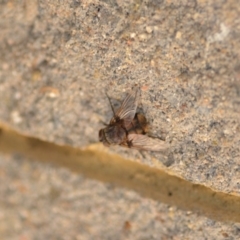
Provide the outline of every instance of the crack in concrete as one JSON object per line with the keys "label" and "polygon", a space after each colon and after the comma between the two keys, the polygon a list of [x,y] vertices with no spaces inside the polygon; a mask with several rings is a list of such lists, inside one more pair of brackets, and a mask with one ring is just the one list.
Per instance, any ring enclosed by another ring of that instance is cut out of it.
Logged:
{"label": "crack in concrete", "polygon": [[167,204],[174,205],[182,209],[199,213],[220,221],[225,221],[240,222],[240,196],[221,192],[215,191],[205,186],[191,183],[179,177],[170,174],[160,169],[157,169],[125,159],[118,155],[109,153],[99,144],[92,145],[83,149],[79,149],[68,146],[62,146],[22,134],[0,123],[0,153],[11,154],[18,153],[28,158],[48,163],[53,163],[67,168],[77,173],[83,174],[87,177],[105,182],[113,183],[115,185],[133,190],[145,197],[153,199]]}

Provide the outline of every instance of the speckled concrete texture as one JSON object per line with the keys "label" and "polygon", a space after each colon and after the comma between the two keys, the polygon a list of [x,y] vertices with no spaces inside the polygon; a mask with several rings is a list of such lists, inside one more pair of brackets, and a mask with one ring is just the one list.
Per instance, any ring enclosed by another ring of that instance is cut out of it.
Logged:
{"label": "speckled concrete texture", "polygon": [[[18,2],[12,1],[2,2],[0,12],[1,17],[0,58],[0,118],[18,129],[27,133],[47,140],[81,147],[98,141],[98,131],[102,126],[102,121],[109,121],[111,110],[105,95],[106,90],[112,98],[120,99],[136,83],[142,89],[141,102],[153,131],[153,135],[160,137],[170,144],[172,153],[169,164],[173,171],[191,181],[207,185],[222,191],[240,193],[240,159],[239,155],[240,135],[240,67],[239,63],[240,43],[240,5],[236,1],[99,1],[65,1],[61,2],[49,1],[31,1],[30,5],[25,1]],[[115,147],[113,150],[128,155],[136,156],[137,151],[126,151]],[[148,163],[152,155],[146,153],[144,158],[139,157],[142,162]]]}
{"label": "speckled concrete texture", "polygon": [[172,239],[176,240],[181,239],[187,239],[191,240],[196,239],[203,240],[205,239],[232,240],[240,238],[240,224],[216,222],[202,216],[196,215],[190,212],[183,212],[174,207],[165,205],[152,200],[142,198],[136,193],[122,189],[116,188],[110,184],[104,184],[96,181],[88,180],[81,176],[76,175],[64,169],[61,169],[27,160],[19,156],[6,157],[0,154],[0,180],[6,184],[0,184],[0,231],[1,239],[22,239],[26,240],[35,239],[59,239],[63,240],[72,239],[82,240],[97,239],[107,239],[111,240],[128,239],[146,240],[147,239],[165,240]]}
{"label": "speckled concrete texture", "polygon": [[[152,166],[162,168],[162,163],[169,167],[170,171],[192,182],[208,186],[216,190],[240,195],[240,38],[240,5],[238,0],[222,1],[164,1],[160,0],[144,1],[95,0],[85,1],[72,0],[64,1],[18,1],[0,1],[0,120],[23,133],[60,144],[66,144],[78,147],[82,147],[98,142],[98,131],[110,118],[112,113],[105,92],[114,100],[121,100],[134,84],[141,88],[141,105],[151,126],[151,134],[164,140],[171,146],[167,156],[115,147],[109,150]],[[202,232],[208,228],[203,223]],[[176,217],[172,224],[179,224]],[[208,234],[212,234],[216,224]]]}

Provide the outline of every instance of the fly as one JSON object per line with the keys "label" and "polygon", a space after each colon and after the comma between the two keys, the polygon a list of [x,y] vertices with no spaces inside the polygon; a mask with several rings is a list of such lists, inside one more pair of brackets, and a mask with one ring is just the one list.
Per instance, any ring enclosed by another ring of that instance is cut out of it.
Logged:
{"label": "fly", "polygon": [[99,131],[99,140],[106,146],[115,145],[119,145],[124,147],[133,148],[141,150],[157,151],[161,151],[167,148],[165,142],[157,138],[153,138],[146,135],[148,131],[148,126],[147,121],[144,115],[140,113],[136,113],[138,104],[139,94],[139,89],[135,88],[125,97],[119,109],[115,112],[110,100],[108,96],[108,98],[114,115],[107,126]]}

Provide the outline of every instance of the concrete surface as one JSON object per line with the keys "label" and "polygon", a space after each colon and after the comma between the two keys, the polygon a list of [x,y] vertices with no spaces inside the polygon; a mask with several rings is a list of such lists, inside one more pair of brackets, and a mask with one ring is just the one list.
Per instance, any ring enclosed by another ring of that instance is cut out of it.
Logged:
{"label": "concrete surface", "polygon": [[[240,79],[239,54],[240,48],[239,33],[239,5],[236,1],[178,2],[143,2],[88,1],[84,2],[72,1],[59,2],[31,1],[30,5],[25,2],[8,1],[1,4],[1,49],[0,118],[16,128],[29,134],[61,144],[65,143],[81,147],[98,141],[98,131],[102,126],[101,120],[107,122],[112,114],[104,92],[107,90],[112,98],[122,99],[124,92],[130,89],[134,84],[138,84],[142,90],[141,101],[153,130],[153,134],[162,138],[171,143],[173,158],[170,162],[172,169],[178,174],[192,181],[210,186],[221,191],[240,192],[239,175],[239,154],[240,136],[239,131]],[[135,155],[137,151],[127,151],[126,155]],[[126,152],[122,149],[115,151]]]}
{"label": "concrete surface", "polygon": [[26,240],[33,239],[77,239],[81,240],[90,239],[143,239],[141,240],[160,239],[196,239],[200,240],[209,239],[238,239],[240,236],[240,224],[217,222],[202,216],[187,212],[181,211],[174,207],[141,197],[133,191],[117,188],[110,184],[104,184],[96,181],[90,180],[72,173],[65,169],[59,168],[30,161],[18,156],[7,157],[0,154],[0,178],[2,183],[0,187],[0,206],[1,210],[0,219],[0,229],[1,239],[22,239]]}
{"label": "concrete surface", "polygon": [[[22,133],[59,144],[66,144],[80,148],[98,142],[98,131],[102,126],[102,121],[108,122],[112,113],[105,95],[105,90],[114,99],[121,100],[129,89],[136,84],[141,88],[141,105],[152,127],[152,135],[165,139],[170,146],[170,151],[167,156],[115,147],[109,150],[153,167],[164,169],[166,165],[169,171],[191,182],[207,186],[219,191],[240,195],[240,68],[239,60],[240,52],[240,6],[237,0],[227,1],[79,1],[19,1],[9,0],[0,2],[0,121],[8,124]],[[209,239],[217,239],[218,227],[225,226],[218,222],[209,225]],[[227,235],[221,237],[232,239],[239,235],[239,230],[230,230]],[[14,176],[6,174],[4,181],[14,181]],[[138,239],[145,239],[144,234],[145,230],[140,231]],[[178,218],[173,218],[170,223],[178,225]],[[198,229],[207,229],[206,225],[199,224]],[[148,202],[151,208],[158,203]],[[178,213],[182,218],[186,217],[184,212]],[[188,237],[194,239],[195,230]],[[95,228],[101,228],[98,221]],[[9,194],[5,190],[6,200]],[[29,206],[21,206],[27,210]],[[11,161],[6,162],[11,165]]]}

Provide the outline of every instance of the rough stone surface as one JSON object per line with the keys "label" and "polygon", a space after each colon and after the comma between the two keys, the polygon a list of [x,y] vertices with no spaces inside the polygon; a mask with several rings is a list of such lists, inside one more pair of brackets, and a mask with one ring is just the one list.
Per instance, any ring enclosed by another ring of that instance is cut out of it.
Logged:
{"label": "rough stone surface", "polygon": [[[30,5],[25,1],[18,2],[14,1],[2,2],[0,10],[1,20],[0,55],[0,119],[29,134],[58,143],[64,143],[81,147],[98,141],[98,131],[102,126],[101,121],[107,122],[111,116],[111,109],[104,93],[107,90],[110,96],[117,99],[122,99],[126,91],[136,84],[142,89],[141,102],[152,127],[153,135],[161,137],[170,143],[172,154],[169,164],[176,173],[192,181],[210,186],[219,190],[240,193],[240,148],[240,67],[239,63],[240,43],[240,7],[237,1],[177,1],[94,1],[31,1]],[[113,150],[128,155],[136,156],[137,151],[127,151],[115,148]],[[149,163],[153,154],[139,156],[141,162]]]}
{"label": "rough stone surface", "polygon": [[[166,161],[162,155],[115,147],[110,150],[155,167],[161,167],[161,162],[167,165],[171,171],[190,181],[208,186],[221,191],[240,194],[240,41],[240,5],[237,0],[223,1],[155,1],[107,1],[80,1],[76,0],[60,1],[23,1],[10,1],[0,1],[0,120],[7,123],[24,133],[59,144],[67,144],[78,147],[82,147],[98,142],[98,131],[111,117],[111,109],[105,95],[105,90],[114,99],[121,100],[126,92],[137,84],[141,90],[141,105],[152,127],[152,135],[165,139],[170,146],[170,152]],[[176,218],[170,222],[181,225]],[[199,229],[208,229],[204,224]],[[214,222],[211,229],[215,228]]]}
{"label": "rough stone surface", "polygon": [[190,212],[184,212],[174,207],[170,206],[148,199],[144,199],[134,192],[116,188],[110,184],[103,184],[99,182],[85,179],[84,177],[76,175],[66,170],[26,160],[18,156],[12,157],[7,157],[0,154],[0,180],[6,184],[0,184],[0,234],[2,239],[23,239],[27,240],[34,239],[58,239],[62,240],[75,239],[79,240],[100,239],[118,240],[123,239],[134,239],[138,240],[153,239],[159,240],[178,239],[187,239],[191,240],[196,239],[203,240],[205,239],[232,240],[240,238],[240,224],[217,222]]}

